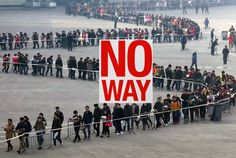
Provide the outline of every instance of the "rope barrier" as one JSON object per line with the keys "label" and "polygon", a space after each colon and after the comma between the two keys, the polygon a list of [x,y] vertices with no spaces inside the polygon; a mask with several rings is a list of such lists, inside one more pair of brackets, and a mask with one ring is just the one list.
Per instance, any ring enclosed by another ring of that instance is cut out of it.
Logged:
{"label": "rope barrier", "polygon": [[[183,108],[182,109],[182,105],[180,109],[173,110],[169,110],[161,112],[157,112],[153,111],[149,113],[136,115],[137,116],[124,117],[117,119],[113,119],[106,121],[102,121],[103,123],[108,122],[121,121],[127,119],[133,119],[139,117],[137,118],[146,117],[150,117],[152,113],[152,115],[155,115],[160,114],[169,113],[182,110],[186,110],[195,108],[199,108],[205,106],[213,105],[216,106],[221,104],[225,104],[222,102],[229,102],[231,97],[230,97],[223,99],[219,100],[216,102],[208,103],[194,106]],[[46,130],[41,130],[43,131],[28,132],[18,136],[2,141],[0,141],[0,144],[7,142],[7,141],[16,139],[25,135],[26,134],[34,134],[45,131]],[[51,129],[50,132],[57,131],[59,130],[60,131],[64,129],[68,129],[69,128],[66,124],[65,127],[55,129]],[[98,124],[100,124],[100,122],[95,123],[85,124],[82,125],[83,126]],[[73,126],[76,127],[81,127],[81,125],[80,125],[78,126]],[[235,95],[236,93],[232,94]]]}

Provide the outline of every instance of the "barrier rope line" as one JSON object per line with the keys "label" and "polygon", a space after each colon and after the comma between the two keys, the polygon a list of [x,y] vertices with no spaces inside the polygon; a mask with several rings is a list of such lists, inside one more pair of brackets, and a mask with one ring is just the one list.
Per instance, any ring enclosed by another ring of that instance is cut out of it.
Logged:
{"label": "barrier rope line", "polygon": [[[140,114],[135,116],[125,117],[117,119],[113,119],[106,121],[102,121],[104,124],[104,122],[108,122],[121,121],[127,119],[131,119],[145,117],[149,117],[152,115],[150,114],[155,115],[160,114],[169,113],[177,111],[186,110],[194,108],[199,108],[204,106],[215,105],[213,106],[218,106],[225,103],[226,102],[228,103],[230,101],[231,97],[229,97],[224,99],[223,99],[216,102],[208,103],[194,106],[183,108],[182,109],[182,105],[180,109],[173,110],[169,110],[161,112],[155,112],[155,111],[145,114]],[[10,140],[14,140],[25,135],[26,134],[30,134],[32,135],[41,132],[46,131],[44,130],[40,130],[42,131],[38,131],[25,133],[21,135],[8,139],[4,140],[5,141],[0,141],[0,144],[4,143]],[[56,131],[60,131],[69,128],[67,124],[66,124],[62,126],[67,126],[65,127],[55,129],[51,129],[47,128],[51,131],[50,132]],[[83,126],[89,125],[100,124],[100,122],[95,123],[85,124],[82,125]],[[73,126],[76,127],[81,127],[81,125],[80,125],[78,126]],[[236,93],[232,94],[235,95]]]}
{"label": "barrier rope line", "polygon": [[[120,36],[107,38],[107,36],[106,36],[99,38],[100,37],[93,38],[86,38],[82,37],[74,38],[72,39],[75,40],[81,41],[94,39],[95,40],[103,40],[105,39],[110,40],[127,39],[131,39],[129,38],[136,39],[140,39],[138,38],[143,37],[139,40],[145,40],[145,39],[147,36],[149,40],[153,39],[153,36],[148,35],[145,35],[141,36]],[[36,40],[28,40],[18,41],[16,42],[15,40],[11,42],[9,42],[9,39],[5,40],[5,42],[0,42],[0,44],[6,44],[13,43],[11,44],[19,43],[17,44],[26,43],[43,42],[62,42],[60,41],[65,40],[68,38],[64,37],[66,38],[59,38],[61,39],[56,38],[50,39],[52,40],[46,40],[48,39],[44,40],[40,39]],[[181,37],[183,36],[188,37],[192,36],[199,35],[203,32],[200,31],[199,32],[191,34],[183,35],[185,34],[175,34],[173,33],[169,34],[165,33],[161,34],[155,34],[155,36],[165,36],[167,35],[172,37],[176,36],[177,37]]]}

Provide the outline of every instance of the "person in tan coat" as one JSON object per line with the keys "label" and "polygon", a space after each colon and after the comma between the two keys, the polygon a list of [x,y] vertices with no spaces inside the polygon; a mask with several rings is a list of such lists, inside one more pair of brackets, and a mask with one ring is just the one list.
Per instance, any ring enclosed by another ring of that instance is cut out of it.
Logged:
{"label": "person in tan coat", "polygon": [[6,137],[7,143],[8,145],[6,153],[7,152],[8,152],[12,150],[13,148],[12,143],[11,145],[11,140],[9,139],[13,138],[13,137],[15,133],[15,127],[13,123],[12,119],[8,119],[8,122],[5,127],[4,130],[6,133]]}

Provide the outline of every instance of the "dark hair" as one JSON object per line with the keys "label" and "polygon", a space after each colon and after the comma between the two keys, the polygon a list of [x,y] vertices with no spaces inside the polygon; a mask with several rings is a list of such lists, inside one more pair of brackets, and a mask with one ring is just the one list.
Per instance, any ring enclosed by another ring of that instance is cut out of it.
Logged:
{"label": "dark hair", "polygon": [[75,110],[74,109],[73,114],[77,114],[78,112],[79,111]]}
{"label": "dark hair", "polygon": [[12,122],[12,119],[8,119],[8,121]]}

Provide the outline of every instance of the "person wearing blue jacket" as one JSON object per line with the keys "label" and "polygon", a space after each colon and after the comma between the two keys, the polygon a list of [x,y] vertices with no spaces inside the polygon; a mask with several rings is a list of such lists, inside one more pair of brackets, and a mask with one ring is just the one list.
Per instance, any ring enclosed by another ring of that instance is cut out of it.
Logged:
{"label": "person wearing blue jacket", "polygon": [[194,52],[192,55],[192,63],[190,67],[191,69],[194,65],[196,70],[197,70],[197,52]]}

